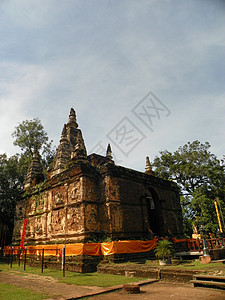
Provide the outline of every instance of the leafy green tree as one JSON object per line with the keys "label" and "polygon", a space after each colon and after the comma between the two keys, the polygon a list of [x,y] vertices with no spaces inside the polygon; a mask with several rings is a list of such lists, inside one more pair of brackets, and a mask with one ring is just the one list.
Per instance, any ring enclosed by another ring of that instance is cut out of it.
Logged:
{"label": "leafy green tree", "polygon": [[8,158],[6,154],[0,155],[0,212],[1,216],[4,216],[4,222],[8,227],[11,234],[13,230],[14,216],[16,204],[19,199],[21,199],[23,191],[23,187],[26,177],[28,168],[32,158],[35,149],[42,153],[42,158],[41,162],[46,175],[47,175],[46,168],[53,161],[56,151],[52,147],[52,141],[48,143],[48,137],[39,119],[36,118],[32,120],[25,120],[16,127],[12,135],[15,138],[14,145],[19,146],[23,152],[20,153]]}
{"label": "leafy green tree", "polygon": [[48,142],[49,139],[47,134],[45,131],[43,126],[38,118],[34,118],[33,120],[28,120],[22,121],[19,125],[15,127],[15,131],[11,134],[15,139],[13,144],[20,147],[22,151],[21,158],[24,166],[27,170],[30,163],[35,149],[38,150],[42,157],[41,162],[44,170],[46,170],[48,165],[52,162],[54,158],[56,153],[56,149],[52,147],[52,140]]}
{"label": "leafy green tree", "polygon": [[210,152],[210,144],[207,142],[203,144],[198,141],[195,141],[191,143],[189,142],[172,153],[166,150],[160,152],[161,156],[155,158],[154,163],[156,174],[164,179],[176,181],[179,186],[181,193],[181,203],[184,215],[184,225],[186,232],[190,233],[191,229],[190,227],[193,221],[198,225],[205,224],[209,231],[215,231],[218,227],[213,200],[217,197],[221,198],[222,206],[224,209],[225,185],[225,178],[224,165],[217,159],[215,155]]}
{"label": "leafy green tree", "polygon": [[8,227],[12,234],[15,209],[16,204],[18,200],[21,197],[23,189],[23,182],[25,177],[25,173],[21,167],[19,156],[18,154],[8,158],[6,154],[2,154],[0,157],[0,212],[3,217],[4,215],[4,222]]}
{"label": "leafy green tree", "polygon": [[19,125],[15,127],[15,131],[11,134],[15,139],[14,143],[13,144],[20,147],[22,151],[27,152],[32,156],[34,152],[35,146],[38,151],[44,146],[42,145],[47,145],[48,138],[47,134],[44,130],[43,126],[38,118],[34,118],[33,120],[28,120],[22,121]]}

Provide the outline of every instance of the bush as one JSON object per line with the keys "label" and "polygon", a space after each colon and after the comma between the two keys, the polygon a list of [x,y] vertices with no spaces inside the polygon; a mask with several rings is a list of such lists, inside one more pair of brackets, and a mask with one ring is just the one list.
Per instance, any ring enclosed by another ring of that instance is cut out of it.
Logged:
{"label": "bush", "polygon": [[166,240],[160,240],[158,243],[158,244],[154,251],[156,256],[157,256],[157,258],[165,260],[168,258],[170,258],[173,253],[173,245],[170,241]]}

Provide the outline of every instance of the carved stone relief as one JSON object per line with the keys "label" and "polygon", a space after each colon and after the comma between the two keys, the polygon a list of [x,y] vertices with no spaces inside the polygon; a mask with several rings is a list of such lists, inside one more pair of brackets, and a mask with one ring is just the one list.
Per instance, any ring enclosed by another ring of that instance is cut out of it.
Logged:
{"label": "carved stone relief", "polygon": [[81,212],[81,208],[79,207],[71,207],[68,209],[67,218],[67,222],[68,232],[73,233],[71,232],[75,232],[83,228],[83,216]]}
{"label": "carved stone relief", "polygon": [[68,198],[69,202],[74,203],[72,202],[77,202],[80,198],[80,183],[81,182],[77,181],[72,184],[71,185],[68,191]]}
{"label": "carved stone relief", "polygon": [[97,208],[91,205],[89,205],[85,208],[86,222],[86,228],[91,231],[94,230],[96,230],[98,221],[97,216]]}
{"label": "carved stone relief", "polygon": [[54,233],[63,232],[65,224],[65,214],[64,210],[56,210],[58,211],[53,211],[52,214],[51,223],[53,224],[52,228],[52,232]]}
{"label": "carved stone relief", "polygon": [[55,196],[55,205],[61,205],[65,202],[63,202],[62,194],[59,192],[57,192]]}

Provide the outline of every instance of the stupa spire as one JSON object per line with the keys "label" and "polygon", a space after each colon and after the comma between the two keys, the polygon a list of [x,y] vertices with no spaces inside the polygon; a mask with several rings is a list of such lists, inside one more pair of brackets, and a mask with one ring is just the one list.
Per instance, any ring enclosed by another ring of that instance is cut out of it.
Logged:
{"label": "stupa spire", "polygon": [[72,107],[70,110],[69,120],[68,118],[68,123],[67,125],[77,128],[78,126],[76,118],[76,114],[74,109]]}
{"label": "stupa spire", "polygon": [[149,157],[147,155],[146,160],[146,164],[145,173],[151,175],[155,175],[154,170],[153,172]]}
{"label": "stupa spire", "polygon": [[60,143],[64,142],[66,140],[68,143],[67,137],[67,133],[66,124],[64,124],[64,125],[61,136]]}
{"label": "stupa spire", "polygon": [[81,130],[76,127],[78,127],[75,110],[71,107],[68,122],[68,123],[64,125],[61,136],[60,142],[54,162],[50,177],[52,177],[64,171],[71,159],[75,160],[83,160],[87,158],[87,153],[82,134]]}
{"label": "stupa spire", "polygon": [[107,147],[106,156],[108,158],[111,160],[112,160],[112,152],[110,142]]}
{"label": "stupa spire", "polygon": [[76,143],[74,149],[71,154],[71,158],[75,160],[78,159],[86,159],[87,157],[87,153],[84,141],[82,135],[81,131],[78,128],[78,130],[76,138]]}
{"label": "stupa spire", "polygon": [[44,180],[44,177],[42,171],[42,167],[40,161],[39,152],[38,154],[37,146],[36,148],[35,146],[33,155],[32,160],[28,169],[27,176],[24,186],[24,190],[26,190],[39,183]]}

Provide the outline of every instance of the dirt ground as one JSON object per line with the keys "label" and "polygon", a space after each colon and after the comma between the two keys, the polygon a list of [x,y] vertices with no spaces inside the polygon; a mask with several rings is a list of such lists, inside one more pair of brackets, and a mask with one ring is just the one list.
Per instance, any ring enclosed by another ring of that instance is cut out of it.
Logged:
{"label": "dirt ground", "polygon": [[87,295],[91,295],[93,293],[106,291],[102,288],[93,286],[83,286],[69,285],[64,283],[60,283],[55,279],[49,276],[40,276],[35,274],[17,275],[14,273],[0,273],[0,282],[8,284],[12,284],[23,288],[27,288],[37,292],[49,295],[51,299],[66,299],[74,297],[82,297]]}
{"label": "dirt ground", "polygon": [[195,288],[188,284],[177,284],[162,282],[156,282],[151,284],[145,285],[140,287],[141,293],[139,294],[125,294],[124,292],[120,291],[105,294],[98,296],[93,297],[95,298],[87,298],[85,299],[102,300],[112,300],[116,299],[125,300],[164,300],[168,299],[177,300],[225,300],[225,291],[212,289],[202,288]]}
{"label": "dirt ground", "polygon": [[[188,284],[177,284],[162,282],[157,282],[140,286],[141,293],[130,295],[122,292],[121,290],[108,293],[103,292],[109,291],[111,289],[89,286],[82,286],[70,285],[63,283],[59,283],[57,280],[47,276],[41,276],[33,274],[28,274],[24,276],[18,275],[15,273],[4,273],[0,272],[0,282],[17,285],[18,286],[31,289],[36,292],[41,292],[49,295],[49,299],[78,299],[84,297],[85,299],[102,300],[112,300],[116,299],[125,300],[142,300],[146,299],[153,300],[171,299],[176,300],[190,299],[199,300],[225,300],[225,291],[203,288],[195,288]],[[105,293],[103,294],[96,296],[92,299],[91,295],[96,295],[95,293]]]}

